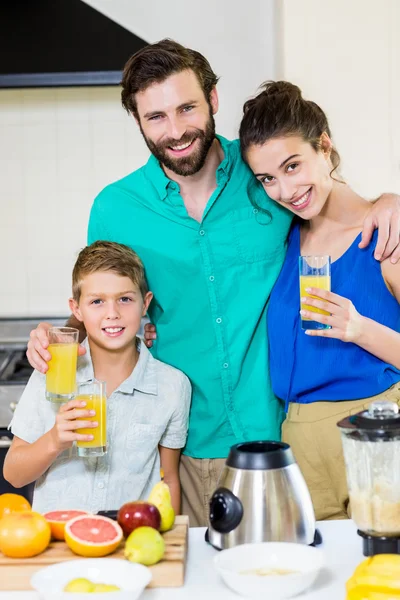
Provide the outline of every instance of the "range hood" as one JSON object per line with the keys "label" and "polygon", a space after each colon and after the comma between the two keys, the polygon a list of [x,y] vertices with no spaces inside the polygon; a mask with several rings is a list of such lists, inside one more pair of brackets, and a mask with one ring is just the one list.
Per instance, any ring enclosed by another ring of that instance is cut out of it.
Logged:
{"label": "range hood", "polygon": [[123,66],[130,56],[148,43],[80,0],[0,0],[0,88],[77,86],[98,85],[116,85],[120,83]]}

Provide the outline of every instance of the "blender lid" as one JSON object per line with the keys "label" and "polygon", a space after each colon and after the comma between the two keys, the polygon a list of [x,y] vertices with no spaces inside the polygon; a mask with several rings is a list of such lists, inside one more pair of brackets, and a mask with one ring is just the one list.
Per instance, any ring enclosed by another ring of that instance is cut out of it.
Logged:
{"label": "blender lid", "polygon": [[337,425],[341,428],[352,429],[359,429],[381,431],[400,429],[400,414],[398,405],[394,402],[382,400],[373,402],[369,405],[368,409],[351,416],[347,417],[339,422]]}
{"label": "blender lid", "polygon": [[231,447],[226,463],[228,467],[247,470],[269,470],[283,468],[289,466],[295,462],[290,446],[282,442],[268,441],[260,440],[262,441],[245,442],[237,444]]}

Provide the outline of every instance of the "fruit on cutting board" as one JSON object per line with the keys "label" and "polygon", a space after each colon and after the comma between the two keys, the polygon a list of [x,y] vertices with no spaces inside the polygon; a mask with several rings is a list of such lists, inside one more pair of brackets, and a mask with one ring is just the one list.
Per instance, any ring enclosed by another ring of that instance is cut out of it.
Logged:
{"label": "fruit on cutting board", "polygon": [[109,592],[120,591],[121,588],[116,585],[112,584],[99,583],[95,583],[85,578],[78,578],[70,581],[64,588],[63,592],[76,593],[100,593]]}
{"label": "fruit on cutting board", "polygon": [[5,556],[16,558],[27,558],[35,556],[44,551],[50,543],[51,535],[51,530],[50,526],[44,517],[37,512],[29,511],[17,512],[9,514],[0,519],[0,550]]}
{"label": "fruit on cutting board", "polygon": [[58,511],[52,511],[47,513],[43,515],[46,519],[51,527],[51,531],[53,539],[58,540],[65,540],[65,526],[68,521],[73,518],[77,516],[89,514],[85,511],[79,510],[60,510]]}
{"label": "fruit on cutting board", "polygon": [[148,502],[154,504],[158,509],[160,513],[161,519],[160,531],[165,532],[169,530],[173,527],[175,519],[175,514],[171,502],[171,493],[168,485],[162,480],[154,486],[148,498]]}
{"label": "fruit on cutting board", "polygon": [[400,555],[382,554],[368,558],[358,565],[351,578],[347,581],[346,586],[347,595],[345,600],[393,600],[400,597]]}
{"label": "fruit on cutting board", "polygon": [[142,564],[148,566],[158,563],[163,558],[165,551],[165,543],[163,538],[157,530],[151,527],[144,526],[136,529],[130,534],[126,541],[124,553],[125,556],[129,561]]}
{"label": "fruit on cutting board", "polygon": [[4,516],[11,513],[15,512],[30,511],[31,507],[30,503],[22,496],[17,494],[11,493],[5,493],[0,495],[0,519]]}
{"label": "fruit on cutting board", "polygon": [[145,501],[126,502],[119,510],[117,517],[118,522],[124,533],[125,537],[128,537],[136,528],[145,526],[159,530],[161,523],[161,516],[157,507]]}
{"label": "fruit on cutting board", "polygon": [[80,515],[68,521],[65,526],[65,540],[70,549],[75,553],[81,556],[94,558],[108,555],[115,551],[123,538],[123,531],[117,522],[107,517],[96,515]]}

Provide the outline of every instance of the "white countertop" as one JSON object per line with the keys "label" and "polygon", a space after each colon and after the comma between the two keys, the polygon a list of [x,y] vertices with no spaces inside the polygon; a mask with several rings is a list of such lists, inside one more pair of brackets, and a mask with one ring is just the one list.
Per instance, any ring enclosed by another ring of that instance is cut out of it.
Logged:
{"label": "white countertop", "polygon": [[[323,544],[320,546],[326,554],[328,569],[321,573],[313,587],[308,592],[296,597],[303,600],[345,600],[345,582],[351,575],[356,567],[363,559],[361,538],[357,535],[354,523],[348,519],[341,521],[328,521],[317,523],[323,538]],[[145,590],[140,600],[212,600],[238,600],[239,596],[229,590],[220,579],[211,562],[217,551],[204,542],[205,528],[191,528],[189,534],[189,550],[185,585],[181,588],[162,588]],[[36,592],[8,592],[0,592],[0,600],[38,600],[39,596]]]}

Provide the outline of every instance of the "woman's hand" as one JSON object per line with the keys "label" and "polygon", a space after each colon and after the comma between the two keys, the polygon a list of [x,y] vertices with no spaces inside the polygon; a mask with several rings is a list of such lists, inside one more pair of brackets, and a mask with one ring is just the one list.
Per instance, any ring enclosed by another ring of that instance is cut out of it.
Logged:
{"label": "woman's hand", "polygon": [[365,318],[359,314],[351,301],[334,293],[316,288],[307,288],[306,291],[311,296],[315,296],[319,299],[307,297],[301,299],[302,306],[306,305],[323,310],[331,314],[325,315],[306,310],[301,310],[300,313],[305,318],[330,326],[330,329],[310,330],[305,331],[306,335],[333,338],[346,342],[350,342],[357,343],[363,333],[363,329],[365,322]]}

